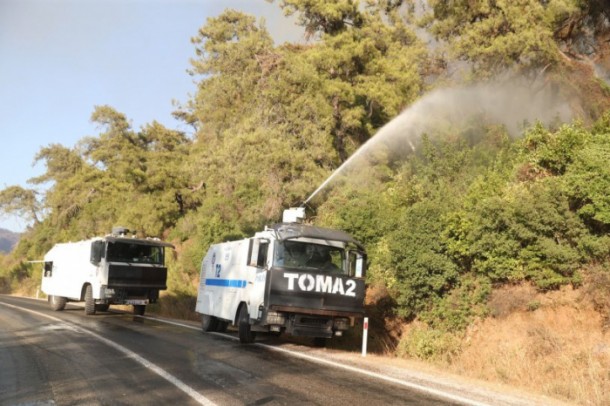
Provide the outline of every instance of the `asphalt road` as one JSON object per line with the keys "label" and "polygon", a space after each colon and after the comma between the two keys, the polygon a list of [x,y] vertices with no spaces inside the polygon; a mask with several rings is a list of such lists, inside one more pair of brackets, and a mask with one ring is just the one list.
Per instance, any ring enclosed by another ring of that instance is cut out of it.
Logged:
{"label": "asphalt road", "polygon": [[85,316],[81,308],[69,305],[62,312],[53,312],[44,301],[0,295],[0,405],[160,405],[164,404],[271,405],[442,405],[455,404],[419,391],[347,370],[313,362],[261,346],[239,344],[235,339],[217,334],[205,334],[196,330],[120,313],[99,313],[93,316]]}

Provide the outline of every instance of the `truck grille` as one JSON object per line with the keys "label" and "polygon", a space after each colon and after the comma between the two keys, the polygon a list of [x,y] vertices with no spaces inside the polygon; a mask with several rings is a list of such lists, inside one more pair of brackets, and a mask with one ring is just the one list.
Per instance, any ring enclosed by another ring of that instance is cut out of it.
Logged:
{"label": "truck grille", "polygon": [[166,289],[167,268],[163,267],[141,266],[111,265],[108,272],[108,288],[145,288]]}
{"label": "truck grille", "polygon": [[331,319],[321,318],[315,318],[306,316],[306,317],[300,316],[302,317],[298,317],[298,322],[297,320],[296,324],[314,326],[321,326],[332,325],[332,321]]}

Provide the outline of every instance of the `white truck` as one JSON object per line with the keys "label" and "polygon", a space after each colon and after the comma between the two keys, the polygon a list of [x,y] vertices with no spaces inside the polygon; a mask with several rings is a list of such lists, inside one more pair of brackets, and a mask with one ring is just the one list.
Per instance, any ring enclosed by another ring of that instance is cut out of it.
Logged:
{"label": "white truck", "polygon": [[365,275],[366,255],[361,244],[345,232],[306,225],[299,223],[304,217],[304,208],[285,210],[283,222],[267,228],[251,238],[212,245],[202,262],[196,307],[196,311],[202,315],[202,328],[204,332],[225,330],[230,323],[237,326],[239,338],[242,343],[254,342],[256,332],[288,333],[297,336],[313,337],[318,344],[322,344],[328,338],[341,335],[354,324],[356,318],[362,318],[365,290]]}
{"label": "white truck", "polygon": [[85,301],[85,314],[92,315],[98,311],[106,311],[111,304],[133,305],[133,314],[144,315],[146,304],[155,303],[159,296],[159,291],[166,289],[167,271],[165,264],[165,247],[174,248],[171,244],[155,239],[140,239],[127,237],[128,229],[116,227],[111,235],[77,242],[59,243],[45,254],[43,263],[42,290],[48,297],[49,303],[54,310],[63,310],[68,301]]}

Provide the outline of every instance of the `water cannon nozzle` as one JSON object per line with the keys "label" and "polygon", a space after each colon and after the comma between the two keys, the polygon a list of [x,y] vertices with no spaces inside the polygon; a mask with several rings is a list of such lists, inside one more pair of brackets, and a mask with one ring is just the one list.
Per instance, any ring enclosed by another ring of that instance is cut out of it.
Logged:
{"label": "water cannon nozzle", "polygon": [[290,208],[283,211],[283,223],[302,223],[306,216],[305,211],[305,207],[298,207],[294,208]]}

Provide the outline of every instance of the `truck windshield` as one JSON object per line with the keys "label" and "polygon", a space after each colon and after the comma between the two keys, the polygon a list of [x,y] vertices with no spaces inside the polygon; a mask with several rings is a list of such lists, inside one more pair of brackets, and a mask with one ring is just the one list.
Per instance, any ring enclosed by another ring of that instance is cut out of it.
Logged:
{"label": "truck windshield", "polygon": [[273,266],[311,270],[318,270],[324,272],[339,274],[347,274],[345,265],[345,250],[342,248],[319,244],[287,240],[276,243]]}
{"label": "truck windshield", "polygon": [[164,265],[164,248],[160,246],[144,245],[135,243],[113,242],[108,242],[107,253],[106,260],[110,262],[133,262]]}

